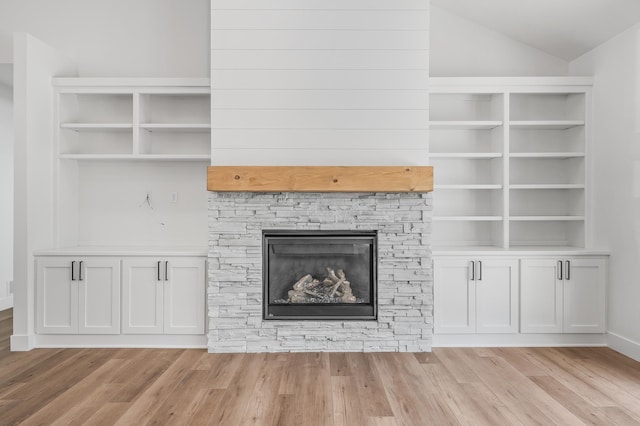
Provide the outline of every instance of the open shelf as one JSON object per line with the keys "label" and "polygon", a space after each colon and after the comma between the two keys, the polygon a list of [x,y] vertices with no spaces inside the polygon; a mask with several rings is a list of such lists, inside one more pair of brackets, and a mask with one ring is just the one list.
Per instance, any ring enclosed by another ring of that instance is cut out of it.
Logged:
{"label": "open shelf", "polygon": [[526,221],[530,222],[543,221],[583,221],[585,216],[510,216],[510,221]]}
{"label": "open shelf", "polygon": [[584,189],[586,185],[582,184],[510,184],[509,187],[511,189],[520,189],[525,190],[529,189],[533,190],[538,189]]}
{"label": "open shelf", "polygon": [[510,127],[516,129],[527,129],[550,130],[564,130],[572,128],[578,126],[584,126],[585,122],[582,120],[520,120],[516,121],[510,121]]}
{"label": "open shelf", "polygon": [[493,120],[484,121],[476,120],[475,121],[469,120],[452,120],[448,121],[430,121],[430,129],[440,129],[463,130],[488,130],[493,129],[499,127],[503,125],[503,121]]}
{"label": "open shelf", "polygon": [[125,132],[129,131],[133,128],[133,124],[129,123],[61,123],[60,126],[63,129],[68,129],[73,130],[79,132],[87,131],[120,132]]}
{"label": "open shelf", "polygon": [[462,153],[431,153],[429,158],[436,159],[488,159],[501,158],[503,153],[497,152],[464,152]]}
{"label": "open shelf", "polygon": [[140,128],[145,130],[152,131],[175,132],[203,132],[205,133],[210,132],[211,127],[210,123],[193,123],[189,124],[185,123],[141,123]]}
{"label": "open shelf", "polygon": [[511,158],[553,158],[557,159],[578,158],[585,158],[585,152],[521,152],[519,153],[510,153],[509,156]]}

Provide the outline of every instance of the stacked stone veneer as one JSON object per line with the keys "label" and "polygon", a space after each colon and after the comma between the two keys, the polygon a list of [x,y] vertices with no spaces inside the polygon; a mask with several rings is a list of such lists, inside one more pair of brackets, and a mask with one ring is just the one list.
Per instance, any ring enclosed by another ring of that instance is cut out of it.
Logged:
{"label": "stacked stone veneer", "polygon": [[[210,352],[340,351],[427,351],[431,349],[433,322],[433,285],[430,240],[431,228],[431,194],[395,193],[210,193],[209,203],[208,332],[208,348]],[[378,230],[378,317],[377,321],[262,320],[262,230]]]}

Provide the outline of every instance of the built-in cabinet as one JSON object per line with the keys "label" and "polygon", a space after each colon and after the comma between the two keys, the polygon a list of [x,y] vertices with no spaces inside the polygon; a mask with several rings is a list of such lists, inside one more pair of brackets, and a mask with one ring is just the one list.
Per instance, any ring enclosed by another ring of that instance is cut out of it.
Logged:
{"label": "built-in cabinet", "polygon": [[[509,344],[602,343],[595,337],[592,341],[561,336],[605,333],[607,251],[592,248],[590,216],[591,88],[593,81],[587,77],[515,77],[511,78],[430,78],[430,161],[434,166],[433,225],[434,281],[434,344]],[[458,334],[467,337],[460,339],[438,339]],[[556,334],[556,340],[541,337]],[[487,335],[502,335],[492,340]]]}
{"label": "built-in cabinet", "polygon": [[522,293],[521,316],[521,332],[526,333],[605,333],[605,320],[607,263],[605,259],[593,258],[566,257],[564,258],[523,259],[521,263],[521,289]]}
{"label": "built-in cabinet", "polygon": [[122,304],[123,308],[122,325],[122,332],[130,334],[199,334],[204,333],[205,295],[205,267],[203,259],[138,257],[123,260],[123,291]]}
{"label": "built-in cabinet", "polygon": [[519,303],[518,290],[518,260],[467,257],[434,259],[434,332],[439,333],[514,333],[518,331],[518,309]]}
{"label": "built-in cabinet", "polygon": [[480,257],[465,255],[443,255],[434,257],[434,333],[439,334],[494,334],[498,333],[545,334],[605,333],[606,309],[607,257],[590,255],[578,256],[552,256],[529,254],[519,257],[493,254]]}
{"label": "built-in cabinet", "polygon": [[37,311],[37,332],[41,334],[135,334],[194,335],[203,334],[205,329],[205,256],[175,256],[171,257],[139,256],[116,257],[112,256],[68,256],[44,255],[36,257],[37,283],[36,289]]}
{"label": "built-in cabinet", "polygon": [[42,257],[36,261],[36,278],[37,332],[56,334],[120,334],[120,262],[111,258],[91,257]]}
{"label": "built-in cabinet", "polygon": [[[206,169],[210,161],[211,118],[210,85],[208,79],[53,78],[54,153],[50,170],[53,193],[53,246],[36,252],[36,331],[45,345],[200,345],[205,331],[205,260],[207,244],[207,214]],[[73,334],[85,335],[84,341],[64,336]]]}

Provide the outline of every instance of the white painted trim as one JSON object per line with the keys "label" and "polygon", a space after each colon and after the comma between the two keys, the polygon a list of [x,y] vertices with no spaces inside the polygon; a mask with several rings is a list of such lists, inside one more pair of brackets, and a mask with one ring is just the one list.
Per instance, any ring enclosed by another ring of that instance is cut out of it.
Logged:
{"label": "white painted trim", "polygon": [[35,347],[42,348],[186,348],[207,349],[207,340],[205,335],[121,335],[49,335],[41,334],[36,336]]}
{"label": "white painted trim", "polygon": [[161,86],[178,86],[183,87],[187,86],[194,87],[210,87],[210,78],[105,78],[83,77],[59,77],[52,79],[53,85],[57,87],[66,87],[70,86],[74,87],[85,86],[119,86],[123,87],[132,86],[138,87]]}
{"label": "white painted trim", "polygon": [[640,343],[631,340],[611,332],[607,332],[608,342],[608,346],[612,349],[618,352],[635,360],[640,362]]}
{"label": "white painted trim", "polygon": [[564,257],[573,256],[606,256],[610,255],[610,250],[603,248],[574,248],[546,246],[519,248],[520,247],[506,249],[490,246],[484,247],[452,247],[450,248],[436,247],[432,249],[432,255],[437,257],[452,256],[488,256],[511,257],[546,256],[550,256],[555,257],[560,256]]}
{"label": "white painted trim", "polygon": [[13,306],[13,295],[9,295],[9,296],[1,298],[0,299],[0,311],[1,311],[12,308]]}
{"label": "white painted trim", "polygon": [[594,79],[590,77],[556,76],[558,77],[429,77],[430,88],[435,88],[449,86],[499,86],[503,87],[508,86],[538,86],[542,85],[555,86],[588,86],[593,85]]}
{"label": "white painted trim", "polygon": [[470,334],[464,335],[442,334],[435,334],[433,337],[433,347],[544,347],[551,346],[555,347],[600,346],[607,346],[607,336],[604,334],[555,334]]}
{"label": "white painted trim", "polygon": [[32,334],[26,335],[15,335],[15,334],[10,337],[10,350],[16,352],[29,351],[35,348],[36,346],[35,344],[36,336]]}

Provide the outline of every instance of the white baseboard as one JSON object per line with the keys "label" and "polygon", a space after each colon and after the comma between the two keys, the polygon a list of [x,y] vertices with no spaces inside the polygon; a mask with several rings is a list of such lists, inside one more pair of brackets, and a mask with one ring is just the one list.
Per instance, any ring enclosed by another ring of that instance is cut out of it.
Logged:
{"label": "white baseboard", "polygon": [[640,362],[640,343],[631,340],[621,336],[614,333],[609,332],[607,333],[608,339],[608,346],[612,349],[635,360]]}
{"label": "white baseboard", "polygon": [[570,347],[577,347],[584,346],[588,347],[599,346],[607,346],[607,336],[603,334],[527,334],[513,333],[515,334],[435,334],[433,337],[433,347],[559,347],[563,346]]}
{"label": "white baseboard", "polygon": [[13,306],[13,295],[8,295],[10,296],[0,298],[0,311],[1,311],[12,308]]}
{"label": "white baseboard", "polygon": [[206,335],[125,335],[121,334],[117,335],[70,335],[37,334],[35,347],[42,348],[180,348],[185,349],[190,348],[203,349],[207,348],[207,339]]}
{"label": "white baseboard", "polygon": [[15,335],[15,334],[10,337],[10,347],[11,351],[18,351],[16,352],[25,351],[29,351],[35,348],[35,335]]}

